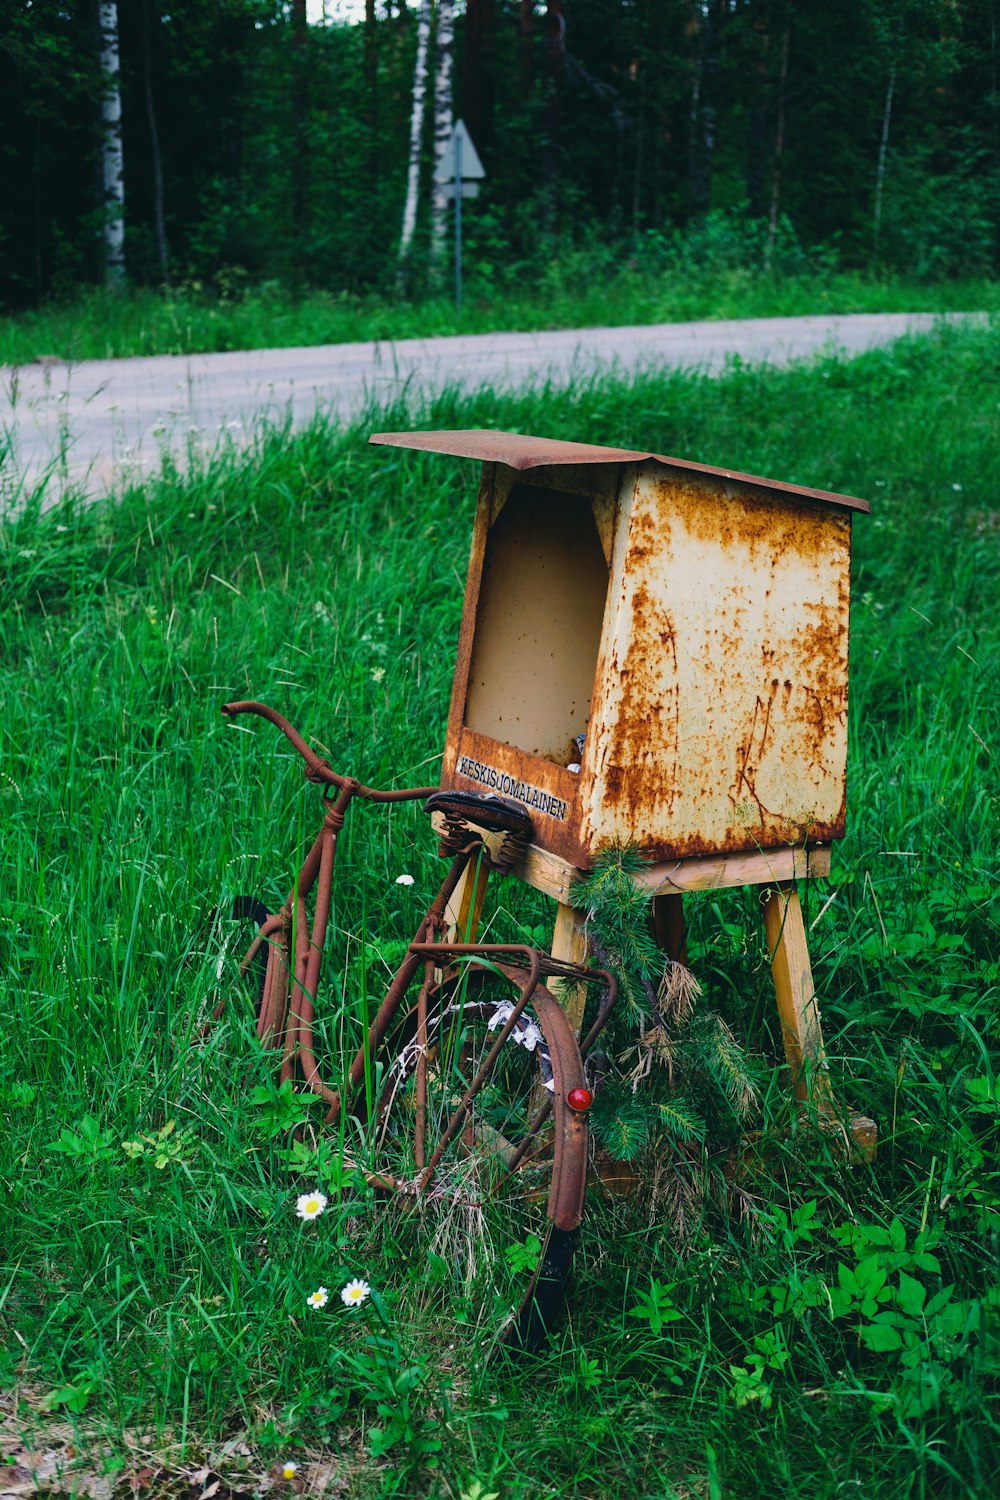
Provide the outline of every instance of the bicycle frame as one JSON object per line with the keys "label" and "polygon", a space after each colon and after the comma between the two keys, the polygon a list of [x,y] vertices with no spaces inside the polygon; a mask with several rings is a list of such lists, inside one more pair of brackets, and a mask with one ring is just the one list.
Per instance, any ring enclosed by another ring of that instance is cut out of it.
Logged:
{"label": "bicycle frame", "polygon": [[[539,985],[542,974],[606,984],[606,996],[581,1049],[569,1033],[554,1062],[563,1077],[582,1077],[582,1062],[608,1019],[616,997],[615,980],[607,972],[559,962],[526,945],[479,944],[441,941],[447,926],[447,908],[471,860],[485,849],[481,838],[473,833],[457,852],[410,945],[349,1068],[342,1094],[329,1086],[320,1074],[313,1034],[315,1003],[331,906],[332,878],[338,836],[354,798],[380,803],[426,800],[440,789],[430,786],[381,792],[336,772],[308,746],[283,715],[260,703],[247,699],[222,706],[227,718],[252,713],[277,727],[305,762],[306,779],[336,792],[323,791],[324,818],[283,907],[265,921],[243,961],[244,972],[265,942],[269,949],[257,1034],[268,1045],[282,1049],[280,1081],[292,1080],[297,1067],[308,1090],[327,1102],[326,1124],[336,1124],[345,1106],[361,1112],[354,1098],[363,1079],[370,1077],[378,1050],[391,1028],[421,965],[425,970],[417,1001],[417,1045],[415,1149],[417,1176],[411,1184],[384,1181],[386,1189],[420,1193],[427,1187],[442,1155],[464,1125],[474,1098]],[[447,962],[477,959],[501,971],[521,989],[478,1073],[467,1088],[429,1160],[425,1160],[425,1121],[421,1113],[426,1099],[428,998],[435,974]],[[575,1186],[569,1193],[574,1202],[557,1202],[557,1225],[578,1224],[582,1206]],[[507,1165],[513,1172],[530,1139],[553,1111],[552,1097],[540,1104],[518,1158]],[[563,1111],[556,1146],[573,1126],[572,1111]],[[306,901],[315,892],[312,923],[308,921]],[[289,966],[289,944],[294,932],[294,956]]]}

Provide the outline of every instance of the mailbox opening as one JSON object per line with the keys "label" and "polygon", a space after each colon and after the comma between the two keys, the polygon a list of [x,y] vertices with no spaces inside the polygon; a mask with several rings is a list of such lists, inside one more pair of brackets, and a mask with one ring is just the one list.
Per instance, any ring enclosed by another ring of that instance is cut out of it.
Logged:
{"label": "mailbox opening", "polygon": [[609,571],[589,497],[516,483],[489,533],[486,543],[466,699],[465,723],[469,729],[563,767],[581,760],[576,738],[587,730],[609,582]]}

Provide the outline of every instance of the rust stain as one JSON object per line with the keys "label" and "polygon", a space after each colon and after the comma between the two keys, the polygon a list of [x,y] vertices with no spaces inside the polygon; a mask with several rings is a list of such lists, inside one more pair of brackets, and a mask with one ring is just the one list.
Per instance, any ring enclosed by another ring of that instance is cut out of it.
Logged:
{"label": "rust stain", "polygon": [[631,518],[619,612],[628,615],[622,671],[617,653],[609,659],[617,690],[607,693],[598,711],[610,714],[593,793],[605,800],[592,814],[596,832],[613,828],[663,858],[781,846],[835,831],[842,820],[849,525],[827,509],[801,497],[784,497],[781,505],[752,487],[714,484],[703,477],[651,472]]}
{"label": "rust stain", "polygon": [[[481,718],[466,690],[486,584],[480,589],[490,521],[478,518],[444,765],[444,784],[463,785],[462,757],[489,764],[566,802],[566,816],[536,818],[536,843],[576,865],[587,865],[602,840],[618,837],[637,843],[657,860],[735,853],[834,839],[844,833],[845,795],[850,512],[801,489],[657,459],[638,465],[623,486],[624,449],[584,458],[575,444],[558,457],[550,444],[531,451],[516,446],[490,452],[491,462],[510,463],[515,452],[540,480],[547,471],[538,464],[592,463],[591,475],[606,474],[606,493],[593,484],[580,512],[594,536],[584,584],[546,574],[535,597],[542,603],[535,649],[504,679],[496,727]],[[584,727],[585,690],[574,691],[572,712],[550,714],[550,698],[530,686],[550,654],[544,611],[557,615],[581,588],[595,599],[606,590],[580,774],[568,772],[574,736]],[[510,543],[515,595],[546,511],[577,522],[567,503],[535,487]],[[534,690],[557,735],[521,740],[524,697]],[[510,588],[490,630],[513,636],[522,628]],[[564,490],[580,473],[566,467]]]}

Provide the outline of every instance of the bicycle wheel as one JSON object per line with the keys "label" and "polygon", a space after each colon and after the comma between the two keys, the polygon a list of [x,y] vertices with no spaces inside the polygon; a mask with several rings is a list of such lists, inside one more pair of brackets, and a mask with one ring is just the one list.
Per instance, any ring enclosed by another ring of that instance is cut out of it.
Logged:
{"label": "bicycle wheel", "polygon": [[498,1344],[528,1351],[541,1345],[562,1305],[582,1218],[588,1147],[583,1067],[574,1034],[557,1000],[539,983],[522,1009],[524,973],[498,965],[489,996],[462,982],[428,1002],[424,1037],[415,1011],[408,1016],[389,1045],[393,1055],[383,1070],[373,1127],[374,1183],[421,1208],[429,1224],[431,1249],[450,1265],[470,1320],[491,1331]]}

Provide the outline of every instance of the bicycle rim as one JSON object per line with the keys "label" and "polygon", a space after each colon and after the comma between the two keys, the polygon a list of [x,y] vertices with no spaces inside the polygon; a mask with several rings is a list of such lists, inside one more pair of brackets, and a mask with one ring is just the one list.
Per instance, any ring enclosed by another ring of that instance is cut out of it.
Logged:
{"label": "bicycle rim", "polygon": [[[429,1006],[423,1047],[414,1011],[393,1038],[394,1053],[384,1072],[373,1132],[374,1165],[381,1183],[418,1209],[427,1252],[444,1261],[465,1315],[497,1345],[528,1351],[541,1345],[562,1306],[577,1242],[587,1164],[586,1121],[568,1111],[565,1095],[582,1082],[582,1066],[571,1029],[556,1001],[539,985],[497,1052],[496,1045],[518,1000],[519,983],[500,980],[490,994],[467,998],[460,985],[454,994]],[[475,1090],[458,1130],[455,1126],[471,1089]],[[427,1061],[421,1081],[420,1055]]]}

